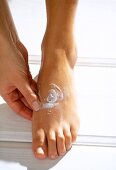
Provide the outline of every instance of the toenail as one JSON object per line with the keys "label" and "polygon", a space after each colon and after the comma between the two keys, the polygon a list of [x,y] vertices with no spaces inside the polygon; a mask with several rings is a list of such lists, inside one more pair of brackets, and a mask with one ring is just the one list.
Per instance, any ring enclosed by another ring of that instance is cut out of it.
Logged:
{"label": "toenail", "polygon": [[67,148],[67,150],[70,150],[72,146],[73,145],[69,145]]}
{"label": "toenail", "polygon": [[60,154],[61,156],[65,155],[66,152],[61,152]]}
{"label": "toenail", "polygon": [[39,154],[44,155],[44,151],[40,146],[38,149],[37,147],[36,153]]}
{"label": "toenail", "polygon": [[58,156],[56,155],[51,155],[50,158],[52,159],[54,159]]}

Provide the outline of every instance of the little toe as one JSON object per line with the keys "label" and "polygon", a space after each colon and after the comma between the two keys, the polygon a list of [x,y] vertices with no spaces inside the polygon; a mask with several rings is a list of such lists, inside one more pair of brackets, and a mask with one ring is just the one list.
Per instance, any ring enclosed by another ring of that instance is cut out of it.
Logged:
{"label": "little toe", "polygon": [[47,155],[47,147],[45,134],[43,129],[39,129],[41,130],[38,130],[36,136],[33,140],[33,148],[35,156],[36,157],[40,159],[45,159]]}
{"label": "little toe", "polygon": [[65,138],[63,132],[62,128],[61,130],[60,128],[57,133],[57,146],[58,154],[61,156],[65,154],[66,152],[65,142]]}
{"label": "little toe", "polygon": [[55,131],[54,130],[50,130],[47,137],[48,141],[48,155],[50,159],[56,159],[58,157],[56,145],[56,138]]}
{"label": "little toe", "polygon": [[78,132],[77,127],[75,127],[74,125],[70,127],[72,128],[70,129],[72,138],[72,142],[75,142],[77,138]]}

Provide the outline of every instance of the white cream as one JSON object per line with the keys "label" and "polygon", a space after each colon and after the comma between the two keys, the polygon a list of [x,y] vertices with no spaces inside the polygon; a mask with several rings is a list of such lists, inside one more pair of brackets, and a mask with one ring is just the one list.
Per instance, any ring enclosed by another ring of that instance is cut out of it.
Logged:
{"label": "white cream", "polygon": [[[64,96],[63,93],[59,87],[55,84],[52,83],[48,86],[50,86],[50,90],[48,91],[48,95],[46,99],[42,100],[46,102],[41,102],[40,105],[40,109],[49,109],[48,111],[50,114],[51,110],[50,109],[51,109],[59,104],[59,101],[63,100]],[[39,94],[38,94],[40,98],[41,99],[42,99],[42,95],[41,97],[40,92],[39,90]]]}

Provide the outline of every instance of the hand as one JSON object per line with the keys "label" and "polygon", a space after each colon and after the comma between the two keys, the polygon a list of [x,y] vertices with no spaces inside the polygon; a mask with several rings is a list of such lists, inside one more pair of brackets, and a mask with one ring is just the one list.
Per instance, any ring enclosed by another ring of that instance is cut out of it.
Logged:
{"label": "hand", "polygon": [[32,78],[32,77],[29,70],[28,61],[28,55],[27,51],[21,42],[19,41],[15,44],[8,41],[9,40],[2,39],[1,43],[2,42],[2,46],[0,43],[0,94],[7,103],[15,112],[24,117],[31,120],[32,114],[32,110],[38,111],[39,107],[37,100],[36,91],[37,91],[36,84]]}

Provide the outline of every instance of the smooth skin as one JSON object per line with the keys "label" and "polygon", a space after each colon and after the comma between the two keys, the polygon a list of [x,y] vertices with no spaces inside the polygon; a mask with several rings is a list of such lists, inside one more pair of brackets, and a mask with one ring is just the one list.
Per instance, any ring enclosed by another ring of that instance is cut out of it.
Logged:
{"label": "smooth skin", "polygon": [[[0,94],[14,111],[20,115],[28,119],[32,120],[32,148],[36,157],[40,159],[45,159],[47,156],[51,159],[56,159],[58,156],[63,155],[72,147],[72,144],[76,139],[78,133],[79,125],[79,120],[77,102],[77,97],[75,94],[74,82],[73,77],[73,72],[74,66],[76,62],[77,56],[77,52],[73,33],[74,21],[77,4],[78,0],[46,0],[47,21],[47,25],[44,37],[41,45],[42,51],[42,55],[41,68],[38,75],[37,83],[34,82],[30,73],[28,63],[28,54],[26,49],[20,40],[18,36],[9,10],[8,5],[6,0],[1,0],[0,3]],[[64,95],[64,99],[60,102],[58,106],[52,108],[50,114],[48,114],[48,109],[39,109],[38,103],[40,98],[36,95],[39,90],[43,98],[47,97],[50,83],[56,84],[62,91]],[[33,117],[32,114],[32,109],[33,110]]]}
{"label": "smooth skin", "polygon": [[11,108],[17,113],[22,116],[30,120],[32,119],[32,116],[33,110],[38,110],[38,99],[36,93],[37,89],[36,84],[32,78],[32,77],[29,70],[28,61],[28,54],[26,49],[19,39],[13,20],[6,0],[1,0],[0,3],[0,94]]}
{"label": "smooth skin", "polygon": [[77,4],[77,0],[46,0],[47,22],[46,32],[45,33],[42,44],[42,57],[41,68],[38,77],[37,85],[42,97],[46,99],[48,94],[49,88],[49,84],[53,83],[57,85],[62,91],[64,95],[64,99],[60,102],[58,106],[56,106],[51,109],[51,113],[49,113],[49,109],[41,109],[37,112],[33,112],[32,126],[33,140],[32,144],[35,156],[40,159],[45,159],[47,156],[51,159],[56,159],[58,156],[63,155],[72,147],[72,144],[76,139],[78,133],[79,125],[79,120],[77,104],[77,97],[75,94],[74,82],[73,77],[73,71],[74,67],[77,57],[77,52],[73,34],[74,20]]}

